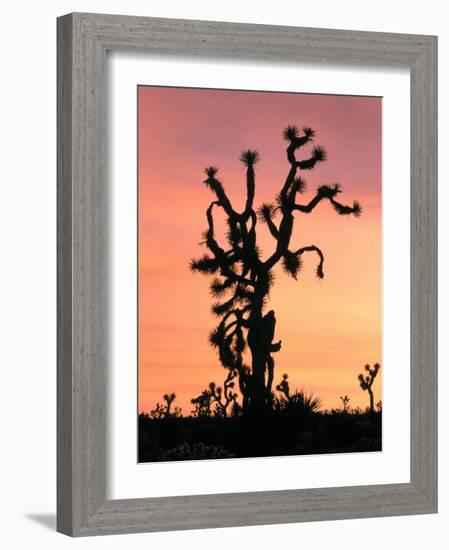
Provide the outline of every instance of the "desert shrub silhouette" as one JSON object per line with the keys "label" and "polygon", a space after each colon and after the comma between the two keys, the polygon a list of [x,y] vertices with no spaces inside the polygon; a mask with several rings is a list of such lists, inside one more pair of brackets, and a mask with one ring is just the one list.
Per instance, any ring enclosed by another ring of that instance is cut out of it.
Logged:
{"label": "desert shrub silhouette", "polygon": [[186,442],[172,449],[166,451],[163,456],[163,460],[184,460],[207,459],[234,458],[235,455],[226,451],[223,447],[216,445],[206,445],[202,443],[196,443],[192,445]]}
{"label": "desert shrub silhouette", "polygon": [[276,390],[281,394],[281,398],[275,398],[274,403],[274,411],[278,413],[286,413],[298,417],[298,419],[310,414],[318,412],[323,401],[312,393],[314,392],[307,393],[303,390],[297,390],[293,393],[291,393],[288,380],[288,375],[284,374],[280,383],[276,386]]}
{"label": "desert shrub silhouette", "polygon": [[196,417],[210,416],[211,412],[212,402],[212,396],[210,391],[207,389],[200,394],[196,397],[191,399],[191,403],[194,405],[194,409],[192,411],[192,415]]}
{"label": "desert shrub silhouette", "polygon": [[[298,202],[298,196],[306,191],[306,183],[300,173],[314,168],[328,157],[325,151],[320,145],[313,147],[308,158],[301,160],[296,157],[298,150],[313,143],[315,131],[307,126],[300,131],[294,124],[284,129],[283,136],[288,145],[286,151],[289,168],[285,181],[273,203],[264,203],[256,210],[254,206],[256,185],[255,180],[255,166],[260,160],[258,151],[250,149],[241,152],[240,160],[246,167],[246,201],[242,211],[236,210],[217,176],[218,168],[211,166],[205,169],[206,178],[204,183],[216,195],[206,211],[207,226],[202,244],[210,251],[200,258],[192,260],[190,266],[192,271],[214,276],[210,284],[210,292],[217,300],[212,306],[213,313],[222,320],[210,334],[210,344],[216,348],[222,366],[238,378],[238,385],[242,398],[242,409],[244,416],[251,412],[261,419],[273,406],[273,393],[272,389],[275,365],[273,354],[281,350],[281,341],[274,342],[276,322],[275,312],[271,310],[266,313],[270,289],[274,281],[273,270],[279,263],[288,275],[297,280],[303,266],[303,256],[310,252],[317,256],[316,274],[318,278],[324,278],[324,255],[320,248],[313,244],[296,248],[290,246],[296,214],[310,214],[321,201],[329,201],[338,214],[359,216],[361,212],[360,204],[355,200],[351,207],[336,201],[342,187],[338,183],[318,186],[312,199],[304,204]],[[274,251],[264,260],[257,244],[257,222],[265,223],[274,241]],[[220,209],[225,214],[227,227],[226,245],[220,245],[216,233],[214,212]],[[250,352],[250,365],[244,362],[244,352],[248,347]]]}

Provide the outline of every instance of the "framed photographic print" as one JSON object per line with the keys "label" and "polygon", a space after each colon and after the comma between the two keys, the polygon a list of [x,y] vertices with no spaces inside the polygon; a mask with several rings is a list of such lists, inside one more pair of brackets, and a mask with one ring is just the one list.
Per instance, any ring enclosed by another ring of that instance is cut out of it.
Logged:
{"label": "framed photographic print", "polygon": [[71,13],[58,22],[58,531],[74,536],[293,522],[437,512],[436,265],[437,56],[436,37]]}
{"label": "framed photographic print", "polygon": [[[381,260],[381,98],[293,93],[139,86],[138,91],[138,164],[139,168],[138,221],[139,462],[153,461],[372,451],[381,451]],[[362,207],[358,199],[345,204],[342,184],[332,183],[338,173],[365,206],[361,223]],[[195,172],[211,156],[214,163],[204,169],[204,187],[185,184],[195,180]],[[313,126],[282,125],[292,113],[315,122]],[[362,375],[356,369],[366,357],[374,357],[374,365],[366,365]],[[206,275],[209,288],[191,275],[196,273]],[[328,269],[334,274],[326,284],[319,284]],[[259,143],[258,149],[244,149],[244,141]],[[327,143],[326,148],[316,144],[320,133]],[[312,389],[296,389],[300,381]],[[263,150],[268,158],[265,176]],[[226,172],[232,179],[226,186]],[[328,171],[320,165],[328,161]],[[237,160],[231,157],[237,147]]]}

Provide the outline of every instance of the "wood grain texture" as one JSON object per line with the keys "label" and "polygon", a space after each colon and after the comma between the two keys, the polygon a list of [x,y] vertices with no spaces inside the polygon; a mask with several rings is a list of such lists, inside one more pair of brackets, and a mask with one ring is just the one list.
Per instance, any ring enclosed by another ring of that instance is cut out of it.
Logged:
{"label": "wood grain texture", "polygon": [[[72,156],[71,151],[72,105],[71,95],[73,86],[71,49],[72,39],[72,30],[71,19],[67,17],[58,21],[57,66],[58,75],[57,84],[58,108],[57,125],[58,143],[57,176],[58,180],[57,191],[57,316],[58,320],[57,341],[57,467],[57,498],[58,504],[57,529],[62,532],[70,533],[72,526],[72,504],[73,500],[72,485],[72,386],[71,376],[72,354],[72,328],[71,321],[72,311],[71,274],[72,270],[71,247],[71,222],[72,218],[71,177]],[[60,513],[62,503],[64,511]]]}
{"label": "wood grain texture", "polygon": [[[432,513],[437,510],[437,102],[437,38],[430,36],[271,26],[86,14],[71,14],[58,19],[58,511],[58,531],[74,536],[264,524],[410,514]],[[108,359],[107,256],[108,234],[106,153],[106,51],[126,49],[141,52],[189,56],[241,58],[334,63],[371,64],[409,67],[411,75],[411,483],[352,487],[106,501],[106,386]]]}

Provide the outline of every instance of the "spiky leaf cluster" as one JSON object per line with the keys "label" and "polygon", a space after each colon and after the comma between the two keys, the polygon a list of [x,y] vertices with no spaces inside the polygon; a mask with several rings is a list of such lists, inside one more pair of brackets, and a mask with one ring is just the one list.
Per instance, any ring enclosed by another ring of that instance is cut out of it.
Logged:
{"label": "spiky leaf cluster", "polygon": [[302,170],[312,170],[318,162],[326,161],[327,157],[327,154],[323,147],[319,146],[315,146],[312,151],[312,156],[305,160],[297,161],[297,166]]}
{"label": "spiky leaf cluster", "polygon": [[282,259],[282,265],[285,271],[290,274],[295,280],[302,267],[302,261],[299,255],[293,253],[288,250],[284,255]]}
{"label": "spiky leaf cluster", "polygon": [[211,274],[216,272],[220,267],[218,260],[211,257],[205,254],[199,259],[192,259],[190,263],[190,269],[194,272],[199,272],[205,274]]}
{"label": "spiky leaf cluster", "polygon": [[353,206],[351,207],[343,205],[340,204],[332,200],[332,204],[334,208],[339,215],[348,215],[352,214],[356,217],[360,217],[362,211],[360,203],[357,202],[359,201],[354,201]]}
{"label": "spiky leaf cluster", "polygon": [[235,296],[232,296],[230,299],[222,303],[214,303],[211,308],[213,314],[219,317],[225,314],[231,310],[234,304],[235,300]]}
{"label": "spiky leaf cluster", "polygon": [[251,166],[255,164],[259,161],[259,155],[257,151],[255,150],[248,149],[241,152],[240,158],[241,162],[245,164],[247,166]]}
{"label": "spiky leaf cluster", "polygon": [[327,158],[327,153],[324,148],[320,146],[315,146],[312,152],[312,154],[313,158],[318,162],[325,161]]}
{"label": "spiky leaf cluster", "polygon": [[211,281],[210,288],[210,292],[212,296],[217,297],[222,296],[227,290],[233,286],[233,281],[229,278],[222,281],[222,280],[216,277]]}
{"label": "spiky leaf cluster", "polygon": [[263,203],[258,209],[257,213],[259,219],[262,223],[266,223],[267,220],[272,219],[276,216],[277,209],[273,204],[267,203]]}
{"label": "spiky leaf cluster", "polygon": [[213,166],[209,166],[211,167],[205,167],[204,171],[208,178],[214,178],[218,171],[218,168]]}
{"label": "spiky leaf cluster", "polygon": [[355,200],[353,203],[353,206],[352,211],[353,209],[353,214],[355,217],[359,217],[360,216],[362,212],[362,208],[359,202]]}
{"label": "spiky leaf cluster", "polygon": [[210,332],[209,336],[209,340],[210,344],[214,347],[220,347],[224,342],[226,334],[222,326],[220,324],[219,326],[215,328]]}
{"label": "spiky leaf cluster", "polygon": [[303,127],[303,129],[302,129],[305,136],[306,137],[310,140],[315,136],[315,132],[312,128],[308,127]]}
{"label": "spiky leaf cluster", "polygon": [[334,198],[340,191],[340,187],[339,184],[334,184],[333,186],[325,185],[320,186],[317,190],[317,194],[323,197],[330,199]]}
{"label": "spiky leaf cluster", "polygon": [[287,141],[293,141],[299,137],[299,131],[296,125],[288,125],[283,131],[283,139]]}
{"label": "spiky leaf cluster", "polygon": [[303,193],[306,191],[307,185],[304,179],[299,176],[294,179],[292,186],[293,190],[297,193]]}

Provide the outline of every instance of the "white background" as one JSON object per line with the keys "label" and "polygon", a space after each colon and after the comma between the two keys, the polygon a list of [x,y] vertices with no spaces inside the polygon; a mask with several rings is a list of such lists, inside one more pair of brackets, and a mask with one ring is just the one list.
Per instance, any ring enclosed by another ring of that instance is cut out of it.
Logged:
{"label": "white background", "polygon": [[[409,426],[410,394],[409,390],[410,312],[409,196],[410,192],[410,78],[408,69],[364,68],[318,64],[284,64],[281,68],[272,63],[253,63],[246,61],[181,60],[155,56],[139,56],[118,52],[108,58],[109,111],[108,170],[111,190],[110,223],[112,234],[110,271],[112,275],[109,302],[112,306],[109,380],[107,397],[109,426],[108,457],[108,492],[110,499],[309,488],[369,484],[410,482],[410,455]],[[137,368],[130,369],[130,365],[137,365],[137,248],[136,244],[137,204],[137,186],[129,182],[137,182],[137,101],[136,86],[140,83],[159,85],[268,90],[274,81],[277,90],[382,96],[382,141],[383,319],[382,362],[383,370],[383,418],[382,453],[353,453],[333,455],[277,457],[171,463],[136,464]],[[400,216],[396,204],[402,205]]]}
{"label": "white background", "polygon": [[[440,514],[435,516],[374,519],[279,526],[249,527],[224,530],[135,535],[72,540],[54,533],[55,487],[55,208],[55,89],[55,17],[69,11],[80,11],[296,25],[413,33],[440,34],[440,127],[448,123],[449,71],[449,34],[442,1],[396,2],[379,0],[375,2],[321,0],[317,2],[277,1],[273,3],[254,1],[220,3],[208,1],[164,1],[159,4],[146,1],[60,1],[56,2],[15,2],[2,9],[1,58],[2,80],[0,104],[1,160],[0,226],[2,261],[0,292],[0,339],[2,445],[1,460],[1,542],[7,548],[37,547],[50,548],[122,548],[124,544],[138,548],[195,548],[212,546],[216,549],[254,547],[267,549],[280,544],[295,547],[379,549],[397,544],[409,549],[444,548],[447,544],[447,522],[449,518],[447,425],[449,414],[444,402],[440,407]],[[448,291],[444,282],[449,279],[446,239],[441,237],[440,300],[441,365],[448,365],[449,353],[443,343],[448,324]],[[440,168],[440,209],[448,202],[449,169],[443,161]],[[444,161],[449,145],[448,133],[443,131],[440,138],[440,156]],[[442,236],[449,231],[448,215],[441,215],[440,232]],[[449,381],[448,370],[440,370],[440,387],[444,389]]]}

